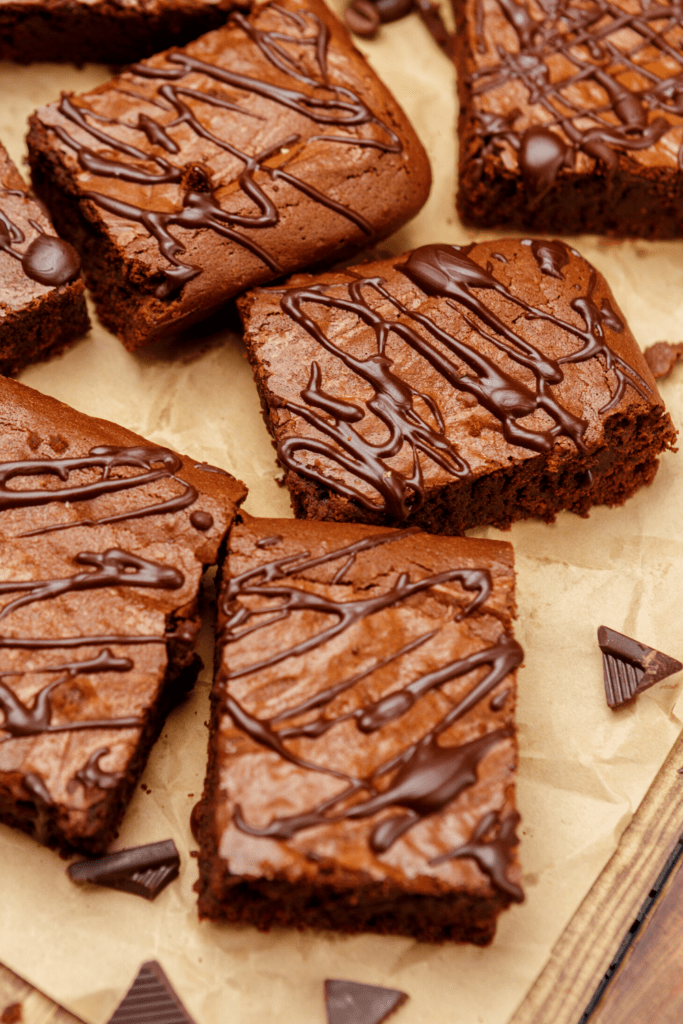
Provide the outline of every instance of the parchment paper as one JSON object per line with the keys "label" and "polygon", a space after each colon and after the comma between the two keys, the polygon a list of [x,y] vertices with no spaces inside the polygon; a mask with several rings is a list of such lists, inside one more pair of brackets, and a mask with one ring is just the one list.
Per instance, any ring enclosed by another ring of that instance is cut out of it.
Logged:
{"label": "parchment paper", "polygon": [[[680,525],[683,502],[683,456],[666,455],[655,483],[620,509],[597,509],[587,521],[564,513],[553,527],[527,521],[502,536],[515,544],[518,572],[519,621],[516,632],[527,653],[519,679],[521,852],[527,901],[501,916],[496,942],[487,949],[450,945],[432,947],[404,939],[273,932],[198,923],[192,887],[197,875],[187,819],[203,785],[210,673],[205,671],[191,699],[170,717],[126,817],[117,848],[173,836],[182,854],[181,876],[153,903],[109,890],[79,889],[68,881],[63,860],[19,833],[0,825],[0,960],[91,1024],[104,1024],[145,959],[158,958],[199,1024],[323,1024],[322,979],[341,977],[402,988],[412,997],[400,1013],[400,1024],[505,1024],[546,959],[553,944],[610,855],[681,728],[675,707],[682,676],[660,684],[627,709],[612,713],[605,705],[596,629],[601,622],[683,659],[683,548]],[[276,486],[277,469],[239,337],[229,333],[209,334],[183,350],[176,344],[131,357],[95,320],[93,332],[64,356],[26,371],[20,379],[89,413],[114,419],[152,439],[226,468],[249,484],[248,511],[263,516],[289,515],[287,493]],[[402,102],[431,154],[435,181],[430,201],[418,218],[385,245],[393,253],[431,241],[464,242],[484,235],[462,228],[454,211],[454,72],[415,16],[383,28],[379,39],[361,47]],[[573,243],[605,273],[641,345],[682,338],[683,243],[612,242],[585,236]],[[108,78],[107,68],[1,65],[0,70],[0,136],[16,160],[21,160],[26,117],[37,104],[56,98],[60,89],[84,90]],[[677,425],[683,420],[683,371],[661,386]],[[210,666],[210,632],[207,627],[203,655]]]}

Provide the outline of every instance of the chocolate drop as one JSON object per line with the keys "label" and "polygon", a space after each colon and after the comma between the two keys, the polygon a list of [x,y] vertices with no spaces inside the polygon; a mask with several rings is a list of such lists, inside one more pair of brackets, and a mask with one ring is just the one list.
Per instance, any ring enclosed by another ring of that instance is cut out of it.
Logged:
{"label": "chocolate drop", "polygon": [[564,141],[554,132],[542,126],[535,126],[530,128],[522,135],[518,157],[521,171],[527,189],[537,196],[551,188],[561,167],[566,160],[569,150]]}
{"label": "chocolate drop", "polygon": [[356,0],[344,11],[344,21],[351,32],[360,37],[369,39],[375,36],[380,24],[380,18],[375,5],[368,0]]}
{"label": "chocolate drop", "polygon": [[21,260],[23,270],[26,276],[44,285],[56,287],[68,283],[80,274],[80,260],[74,248],[67,242],[55,236],[41,234],[31,242]]}
{"label": "chocolate drop", "polygon": [[414,0],[374,0],[374,6],[378,14],[380,22],[385,23],[389,23],[398,20],[412,12],[415,5]]}
{"label": "chocolate drop", "polygon": [[214,521],[211,514],[200,510],[198,510],[191,513],[190,517],[190,521],[193,527],[200,531],[208,531],[213,525]]}

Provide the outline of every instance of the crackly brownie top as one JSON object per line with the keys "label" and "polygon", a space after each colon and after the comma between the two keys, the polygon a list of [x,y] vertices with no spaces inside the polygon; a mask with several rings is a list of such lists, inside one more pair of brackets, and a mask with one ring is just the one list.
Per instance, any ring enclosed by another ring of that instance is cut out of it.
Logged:
{"label": "crackly brownie top", "polygon": [[239,301],[249,347],[267,400],[281,464],[372,510],[382,510],[394,521],[402,521],[430,487],[473,478],[541,453],[595,450],[603,440],[603,422],[609,414],[634,405],[661,404],[652,376],[602,276],[575,251],[562,242],[507,239],[465,246],[428,245],[392,260],[358,266],[343,272],[292,278],[283,289],[256,289]]}
{"label": "crackly brownie top", "polygon": [[0,378],[0,413],[4,424],[0,441],[0,539],[4,558],[0,586],[0,779],[20,800],[35,797],[43,804],[58,803],[83,813],[123,778],[129,758],[159,694],[168,661],[167,644],[176,635],[181,647],[191,642],[195,631],[196,596],[203,565],[215,561],[220,543],[245,492],[244,486],[222,471],[196,463],[113,424],[86,416],[13,381]]}
{"label": "crackly brownie top", "polygon": [[[385,232],[411,188],[410,177],[423,178],[415,193],[429,184],[429,169],[424,152],[398,106],[351,44],[347,34],[319,1],[284,0],[280,3],[257,4],[249,15],[234,13],[226,27],[205,35],[182,50],[171,50],[132,67],[126,73],[86,95],[68,97],[37,112],[41,122],[53,131],[53,144],[91,206],[92,216],[105,225],[116,246],[134,262],[137,275],[154,276],[157,298],[166,298],[193,281],[189,294],[201,294],[204,305],[226,288],[224,258],[234,252],[249,270],[235,267],[236,291],[241,278],[266,280],[289,268],[311,261],[320,250]],[[288,219],[297,208],[310,211],[306,229],[299,224],[294,237],[287,229]]]}
{"label": "crackly brownie top", "polygon": [[33,300],[45,294],[55,287],[63,285],[77,278],[80,273],[80,263],[77,253],[69,243],[57,237],[44,208],[29,196],[27,187],[0,143],[0,321],[11,312],[23,308]]}
{"label": "crackly brownie top", "polygon": [[320,870],[331,885],[349,872],[366,872],[371,879],[389,877],[409,885],[419,876],[490,893],[490,880],[510,898],[520,898],[514,846],[514,672],[523,655],[510,630],[515,598],[510,544],[427,536],[415,530],[389,531],[364,526],[249,519],[232,530],[228,563],[219,601],[219,642],[222,648],[216,694],[221,712],[215,742],[218,770],[214,827],[219,855],[229,861],[231,874],[315,877]]}
{"label": "crackly brownie top", "polygon": [[652,3],[641,0],[467,0],[469,57],[466,72],[472,91],[471,109],[475,131],[485,144],[483,154],[498,151],[505,167],[514,172],[519,166],[532,189],[539,192],[550,185],[563,165],[585,172],[598,164],[609,171],[616,167],[619,157],[625,155],[643,168],[661,167],[678,173],[683,155],[683,28],[680,9],[676,4]]}

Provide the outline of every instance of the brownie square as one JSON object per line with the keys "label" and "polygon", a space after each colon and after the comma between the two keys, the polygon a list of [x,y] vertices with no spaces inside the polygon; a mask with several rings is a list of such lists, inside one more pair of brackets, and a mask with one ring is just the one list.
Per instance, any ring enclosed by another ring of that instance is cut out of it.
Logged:
{"label": "brownie square", "polygon": [[509,225],[546,233],[594,232],[650,238],[674,238],[683,232],[683,186],[680,167],[683,142],[683,25],[677,8],[629,0],[453,0],[457,27],[455,49],[460,105],[458,210],[465,223],[486,227]]}
{"label": "brownie square", "polygon": [[79,65],[93,61],[108,64],[125,64],[153,54],[174,45],[182,45],[224,23],[230,11],[245,4],[233,0],[109,0],[0,0],[0,59],[16,61],[27,64],[37,61],[73,62]]}
{"label": "brownie square", "polygon": [[578,252],[561,242],[505,239],[466,246],[431,244],[393,259],[361,265],[342,272],[294,277],[281,289],[255,289],[238,301],[268,429],[273,437],[297,517],[382,524],[404,522],[434,533],[456,533],[489,523],[504,529],[517,519],[536,515],[551,523],[562,508],[584,515],[593,504],[619,505],[654,477],[660,455],[677,437],[648,367],[604,279]]}
{"label": "brownie square", "polygon": [[426,941],[457,940],[485,944],[493,938],[498,912],[522,897],[516,848],[514,781],[517,757],[514,723],[515,672],[524,655],[512,635],[511,619],[515,612],[513,554],[510,544],[427,536],[415,530],[388,531],[360,525],[250,519],[233,528],[219,596],[218,642],[207,781],[199,811],[199,916],[252,924],[264,931],[274,925],[407,935]]}
{"label": "brownie square", "polygon": [[86,309],[78,255],[69,243],[57,237],[44,208],[29,196],[27,187],[1,143],[0,145],[0,375],[14,374],[27,365],[62,351],[70,342],[87,332],[90,325]]}
{"label": "brownie square", "polygon": [[184,49],[157,55],[91,92],[41,108],[32,118],[28,141],[34,186],[51,210],[59,227],[82,254],[87,282],[104,323],[132,350],[203,319],[240,291],[325,258],[339,258],[394,231],[417,212],[429,194],[430,172],[426,154],[400,108],[353,46],[347,32],[319,0],[284,0],[283,4],[257,4],[248,16],[236,12],[226,27],[204,36]]}
{"label": "brownie square", "polygon": [[199,624],[197,601],[203,568],[213,562],[246,488],[227,474],[178,455],[113,424],[85,416],[14,381],[0,378],[0,408],[4,425],[0,440],[0,535],[4,563],[0,585],[0,821],[24,830],[41,842],[68,851],[103,852],[110,843],[169,707],[192,686],[200,664],[193,647]]}

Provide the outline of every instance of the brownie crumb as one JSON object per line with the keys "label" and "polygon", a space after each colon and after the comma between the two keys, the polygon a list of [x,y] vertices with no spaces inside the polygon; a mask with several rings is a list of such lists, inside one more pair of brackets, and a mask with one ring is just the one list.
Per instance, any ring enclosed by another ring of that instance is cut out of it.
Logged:
{"label": "brownie crumb", "polygon": [[23,1020],[22,1003],[20,1002],[16,1002],[6,1006],[0,1015],[0,1020],[1,1024],[19,1024]]}
{"label": "brownie crumb", "polygon": [[647,347],[644,351],[645,358],[653,375],[657,380],[666,377],[671,373],[675,366],[683,357],[683,343],[671,343],[663,341]]}

